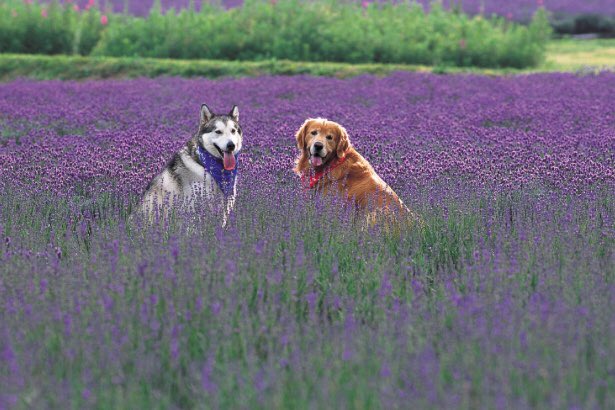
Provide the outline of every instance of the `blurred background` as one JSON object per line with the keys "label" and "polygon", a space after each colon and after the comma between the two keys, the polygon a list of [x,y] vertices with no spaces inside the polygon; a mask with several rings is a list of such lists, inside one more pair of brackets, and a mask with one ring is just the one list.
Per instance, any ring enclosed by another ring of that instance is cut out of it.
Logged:
{"label": "blurred background", "polygon": [[[0,75],[5,79],[21,76],[44,78],[67,78],[151,75],[212,76],[241,74],[250,70],[278,74],[310,73],[321,74],[323,67],[286,65],[281,69],[279,61],[369,64],[402,64],[402,69],[448,71],[460,68],[473,69],[560,71],[612,67],[615,56],[615,2],[608,0],[571,1],[567,0],[536,0],[396,1],[388,2],[312,0],[235,0],[221,1],[174,0],[5,0],[0,7]],[[254,65],[181,66],[177,63],[142,67],[140,58],[259,62],[268,61],[270,66]],[[87,74],[82,71],[83,60],[78,64],[61,59],[24,59],[23,54],[98,57],[88,61]],[[120,64],[114,59],[103,61],[102,57],[129,58]],[[371,67],[359,70],[370,72],[388,69]]]}

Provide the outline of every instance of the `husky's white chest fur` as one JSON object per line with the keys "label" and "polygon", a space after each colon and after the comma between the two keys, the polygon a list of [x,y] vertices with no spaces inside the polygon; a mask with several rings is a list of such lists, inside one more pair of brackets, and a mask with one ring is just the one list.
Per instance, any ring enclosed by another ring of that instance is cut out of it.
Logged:
{"label": "husky's white chest fur", "polygon": [[209,172],[201,165],[195,161],[186,153],[185,147],[180,154],[180,156],[185,168],[178,170],[184,183],[182,185],[182,193],[185,199],[189,199],[201,194],[205,195],[209,199],[218,198],[222,200],[224,199],[224,195]]}

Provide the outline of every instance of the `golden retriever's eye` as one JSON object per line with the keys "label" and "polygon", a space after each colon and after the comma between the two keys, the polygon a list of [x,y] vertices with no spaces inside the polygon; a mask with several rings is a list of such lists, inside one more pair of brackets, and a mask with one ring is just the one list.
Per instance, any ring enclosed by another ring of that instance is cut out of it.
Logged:
{"label": "golden retriever's eye", "polygon": [[331,135],[327,135],[326,138],[328,140],[332,140],[332,136]]}
{"label": "golden retriever's eye", "polygon": [[222,131],[220,130],[216,130],[215,133],[220,135],[221,133],[222,135]]}
{"label": "golden retriever's eye", "polygon": [[313,136],[317,135],[318,132],[319,131],[315,130],[311,132],[311,135],[315,135]]}

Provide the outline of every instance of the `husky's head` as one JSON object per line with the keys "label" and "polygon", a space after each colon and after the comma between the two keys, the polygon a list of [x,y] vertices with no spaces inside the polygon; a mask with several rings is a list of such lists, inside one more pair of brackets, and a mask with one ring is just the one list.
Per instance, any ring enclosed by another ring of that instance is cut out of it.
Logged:
{"label": "husky's head", "polygon": [[239,114],[238,107],[234,106],[228,114],[224,115],[217,115],[212,112],[206,104],[202,104],[200,112],[200,123],[198,135],[198,143],[210,153],[215,156],[222,159],[225,170],[233,170],[236,165],[236,156],[242,147],[242,131],[239,122]]}

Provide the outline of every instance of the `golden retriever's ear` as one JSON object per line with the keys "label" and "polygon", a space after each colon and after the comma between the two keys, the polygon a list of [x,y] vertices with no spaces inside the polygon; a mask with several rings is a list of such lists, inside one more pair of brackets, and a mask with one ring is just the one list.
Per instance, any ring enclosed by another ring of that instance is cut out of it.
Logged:
{"label": "golden retriever's ear", "polygon": [[338,158],[342,158],[345,156],[346,152],[350,146],[350,142],[349,139],[348,134],[344,127],[338,125],[338,131],[340,135],[340,136],[339,140],[337,144],[336,153]]}
{"label": "golden retriever's ear", "polygon": [[302,125],[296,134],[296,140],[297,146],[300,151],[300,153],[296,160],[296,164],[294,170],[298,175],[302,175],[309,167],[309,155],[306,149],[306,136],[309,124],[312,119],[307,119]]}
{"label": "golden retriever's ear", "polygon": [[312,119],[306,119],[300,128],[297,132],[295,136],[298,149],[303,151],[305,148],[305,144],[306,144],[305,140],[306,136],[307,128],[308,125]]}

